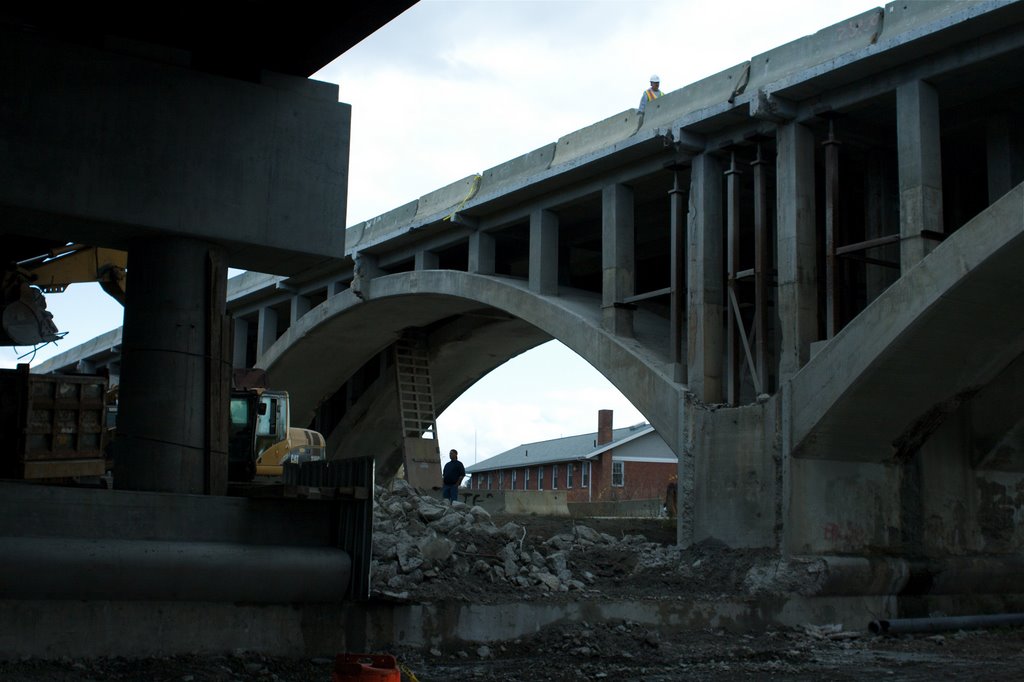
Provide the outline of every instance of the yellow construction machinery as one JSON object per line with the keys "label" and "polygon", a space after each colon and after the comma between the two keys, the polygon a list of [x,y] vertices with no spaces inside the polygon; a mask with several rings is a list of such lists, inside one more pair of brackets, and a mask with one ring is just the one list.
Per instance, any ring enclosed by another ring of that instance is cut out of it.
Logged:
{"label": "yellow construction machinery", "polygon": [[325,438],[318,432],[291,426],[290,404],[288,392],[268,390],[265,385],[265,373],[261,370],[235,370],[230,404],[229,445],[229,480],[236,481],[250,480],[255,476],[282,476],[283,464],[325,460]]}
{"label": "yellow construction machinery", "polygon": [[103,290],[123,305],[126,288],[127,252],[104,248],[72,244],[51,250],[46,254],[6,265],[0,287],[0,345],[30,346],[58,340],[62,336],[46,308],[44,293],[61,293],[72,283],[98,282]]}

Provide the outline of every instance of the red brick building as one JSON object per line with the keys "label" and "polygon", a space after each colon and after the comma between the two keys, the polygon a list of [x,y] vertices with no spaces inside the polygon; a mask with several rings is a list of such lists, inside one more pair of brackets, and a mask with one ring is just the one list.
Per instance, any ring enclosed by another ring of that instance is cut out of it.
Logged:
{"label": "red brick building", "polygon": [[611,410],[600,410],[597,432],[522,445],[468,467],[467,471],[471,476],[469,487],[474,490],[564,491],[568,502],[586,502],[663,499],[669,482],[677,475],[677,457],[648,423],[613,430]]}

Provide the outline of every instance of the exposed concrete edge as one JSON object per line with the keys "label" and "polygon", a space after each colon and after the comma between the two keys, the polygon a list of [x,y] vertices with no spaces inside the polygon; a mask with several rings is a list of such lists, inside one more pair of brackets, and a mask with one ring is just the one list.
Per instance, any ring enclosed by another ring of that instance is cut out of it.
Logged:
{"label": "exposed concrete edge", "polygon": [[639,129],[642,118],[637,109],[628,109],[589,126],[560,137],[556,144],[556,150],[551,165],[556,166],[562,165],[577,158],[613,145],[634,135]]}
{"label": "exposed concrete edge", "polygon": [[750,58],[750,76],[746,88],[747,92],[755,91],[766,83],[775,81],[788,74],[802,71],[817,64],[827,63],[843,55],[873,44],[882,30],[884,10],[880,8],[873,8],[768,51]]}
{"label": "exposed concrete edge", "polygon": [[414,220],[423,218],[441,213],[450,213],[464,205],[475,196],[480,186],[481,178],[480,174],[473,174],[420,197],[417,203],[417,208]]}
{"label": "exposed concrete edge", "polygon": [[[364,301],[346,291],[330,299],[297,321],[260,357],[259,366],[266,368],[271,377],[291,360],[303,356],[303,341],[320,325],[352,312],[370,315],[375,301],[428,294],[469,301],[498,309],[523,320],[559,340],[602,372],[645,416],[667,443],[676,442],[683,387],[674,383],[663,368],[635,340],[618,338],[600,329],[599,308],[595,307],[594,317],[588,317],[581,312],[581,308],[560,297],[539,297],[531,292],[525,283],[494,277],[455,271],[414,271],[374,278]],[[296,414],[304,410],[296,404]]]}
{"label": "exposed concrete edge", "polygon": [[345,254],[349,255],[368,246],[381,241],[395,231],[400,230],[401,226],[413,221],[418,211],[419,201],[414,200],[376,217],[350,227],[346,230],[345,247]]}
{"label": "exposed concrete edge", "polygon": [[[759,89],[769,93],[783,92],[789,88],[834,71],[838,68],[859,62],[937,33],[969,19],[981,16],[1021,0],[978,0],[970,2],[953,0],[949,2],[936,2],[935,5],[947,5],[952,11],[946,14],[935,12],[918,15],[919,20],[897,28],[891,26],[890,12],[886,10],[883,29],[877,41],[860,48],[833,56],[829,59],[796,71],[780,75],[775,81],[766,81],[746,90],[742,97],[737,97],[737,103],[749,104],[756,96]],[[904,1],[889,3],[886,8],[908,4]],[[917,0],[913,5],[931,5],[930,1],[924,2]]]}
{"label": "exposed concrete edge", "polygon": [[550,143],[546,145],[483,172],[481,183],[478,193],[479,196],[498,195],[507,191],[506,187],[515,186],[514,181],[546,170],[551,166],[558,143]]}
{"label": "exposed concrete edge", "polygon": [[[879,365],[887,355],[897,351],[902,338],[912,333],[916,324],[943,299],[950,297],[968,274],[980,268],[1007,246],[1024,238],[1024,184],[1020,184],[953,234],[873,301],[810,360],[791,380],[787,405],[794,453],[798,453],[813,430],[825,420],[841,399],[854,391],[873,367]],[[942,400],[963,387],[953,385],[948,371],[943,389],[935,393],[935,400]],[[974,360],[987,366],[994,359],[985,357]],[[879,434],[880,438],[891,440],[896,434]],[[934,376],[935,382],[941,382],[944,377]]]}

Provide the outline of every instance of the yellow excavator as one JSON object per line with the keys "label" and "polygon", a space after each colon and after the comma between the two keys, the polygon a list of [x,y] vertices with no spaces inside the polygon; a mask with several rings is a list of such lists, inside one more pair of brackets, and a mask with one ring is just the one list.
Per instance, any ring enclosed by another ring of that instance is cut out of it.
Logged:
{"label": "yellow excavator", "polygon": [[316,431],[291,426],[290,403],[288,392],[267,389],[265,385],[265,371],[256,369],[235,369],[230,404],[229,443],[229,481],[250,481],[255,476],[282,476],[284,464],[323,460],[327,454],[324,436]]}
{"label": "yellow excavator", "polygon": [[119,250],[75,244],[70,244],[52,250],[45,254],[10,264],[4,270],[0,295],[0,345],[30,346],[58,340],[62,336],[46,308],[45,293],[61,293],[72,283],[98,282],[105,292],[124,305],[126,278],[127,253]]}

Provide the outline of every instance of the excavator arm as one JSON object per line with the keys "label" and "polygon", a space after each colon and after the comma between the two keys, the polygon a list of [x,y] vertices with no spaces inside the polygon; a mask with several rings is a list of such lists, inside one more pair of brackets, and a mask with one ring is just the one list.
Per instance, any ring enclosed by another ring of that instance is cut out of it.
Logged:
{"label": "excavator arm", "polygon": [[0,345],[33,345],[57,340],[62,336],[53,322],[51,313],[47,311],[43,293],[62,293],[71,283],[98,282],[106,293],[123,305],[125,301],[127,252],[112,249],[75,244],[57,248],[44,255],[14,263],[4,272],[0,294]]}
{"label": "excavator arm", "polygon": [[43,293],[61,293],[72,283],[98,282],[106,293],[123,305],[126,291],[126,274],[127,252],[99,247],[92,247],[76,244],[66,246],[53,250],[49,254],[18,263],[19,268],[29,273],[33,284],[41,289]]}

